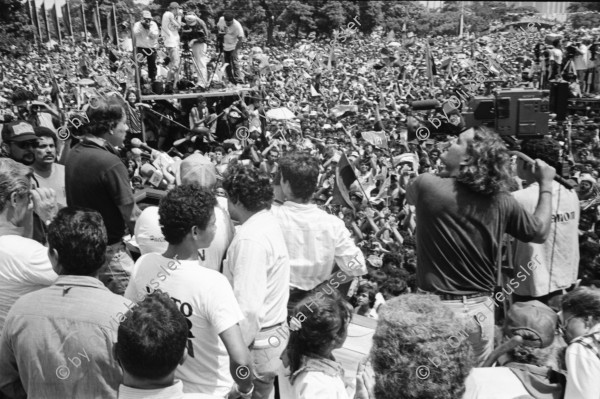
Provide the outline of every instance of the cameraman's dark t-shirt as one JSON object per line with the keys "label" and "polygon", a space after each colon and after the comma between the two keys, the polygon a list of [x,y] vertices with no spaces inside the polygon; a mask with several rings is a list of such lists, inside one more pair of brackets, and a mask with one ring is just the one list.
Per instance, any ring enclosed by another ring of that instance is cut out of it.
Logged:
{"label": "cameraman's dark t-shirt", "polygon": [[417,282],[420,289],[431,292],[465,295],[483,292],[492,292],[496,283],[496,271],[500,237],[506,232],[524,242],[529,242],[533,240],[542,223],[525,210],[508,192],[489,197],[477,194],[453,178],[443,178],[427,173],[417,177],[407,190],[408,203],[416,206],[417,230]]}

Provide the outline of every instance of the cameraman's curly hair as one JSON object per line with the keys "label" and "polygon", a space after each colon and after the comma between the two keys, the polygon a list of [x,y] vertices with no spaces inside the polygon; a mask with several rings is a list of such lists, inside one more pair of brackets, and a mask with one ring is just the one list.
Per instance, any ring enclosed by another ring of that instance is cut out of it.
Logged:
{"label": "cameraman's curly hair", "polygon": [[108,133],[115,127],[125,114],[122,102],[114,97],[104,98],[98,97],[94,97],[94,100],[90,102],[85,114],[90,121],[81,127],[84,134],[89,134],[98,137]]}
{"label": "cameraman's curly hair", "polygon": [[241,202],[246,209],[251,212],[258,212],[265,209],[270,209],[273,198],[273,189],[270,182],[270,177],[265,173],[259,171],[251,166],[245,166],[237,163],[229,167],[223,182],[223,187],[227,193],[230,200],[234,202]]}
{"label": "cameraman's curly hair", "polygon": [[[454,399],[463,396],[465,380],[473,366],[473,354],[471,346],[466,340],[466,327],[436,295],[406,294],[390,300],[379,309],[379,321],[375,332],[370,356],[375,374],[375,395],[377,399]],[[427,374],[426,378],[420,379],[423,374]]]}
{"label": "cameraman's curly hair", "polygon": [[477,193],[487,196],[492,196],[500,192],[508,191],[511,176],[510,167],[510,156],[506,147],[499,135],[484,126],[473,127],[474,133],[474,139],[468,143],[467,153],[471,158],[471,163],[462,166],[457,177],[457,181],[465,185],[471,190]]}

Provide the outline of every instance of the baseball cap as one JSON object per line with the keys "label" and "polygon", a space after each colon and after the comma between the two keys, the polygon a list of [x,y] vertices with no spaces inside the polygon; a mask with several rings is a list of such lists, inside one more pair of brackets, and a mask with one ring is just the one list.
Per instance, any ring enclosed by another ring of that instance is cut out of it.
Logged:
{"label": "baseball cap", "polygon": [[169,8],[179,8],[179,4],[176,2],[172,2],[169,4]]}
{"label": "baseball cap", "polygon": [[353,157],[360,158],[360,156],[358,152],[356,151],[352,151],[349,156],[349,157]]}
{"label": "baseball cap", "polygon": [[37,140],[37,137],[31,124],[25,121],[21,120],[10,122],[3,126],[1,135],[4,142],[12,141],[16,141],[20,142],[24,141]]}
{"label": "baseball cap", "polygon": [[228,12],[224,14],[224,20],[227,21],[231,21],[235,18],[233,18],[233,14],[229,12]]}
{"label": "baseball cap", "polygon": [[211,188],[217,183],[216,171],[216,167],[206,156],[199,154],[193,154],[182,160],[179,168],[176,173],[176,181],[178,185],[191,184],[197,184],[203,187]]}
{"label": "baseball cap", "polygon": [[151,13],[149,12],[151,11],[146,10],[142,12],[142,17],[145,19],[151,19],[152,17]]}
{"label": "baseball cap", "polygon": [[554,339],[556,326],[558,321],[558,315],[548,306],[536,300],[525,302],[518,302],[512,305],[506,317],[504,328],[504,332],[507,336],[512,337],[519,334],[524,340],[523,345],[532,347],[543,348],[550,346]]}
{"label": "baseball cap", "polygon": [[580,183],[584,181],[590,182],[592,185],[595,184],[596,184],[596,179],[593,178],[591,174],[585,173],[580,175],[579,181]]}

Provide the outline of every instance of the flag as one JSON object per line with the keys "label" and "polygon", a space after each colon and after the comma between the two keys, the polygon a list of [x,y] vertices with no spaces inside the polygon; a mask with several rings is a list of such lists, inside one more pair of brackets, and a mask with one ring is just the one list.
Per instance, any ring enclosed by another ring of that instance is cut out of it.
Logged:
{"label": "flag", "polygon": [[109,38],[111,43],[115,43],[116,41],[116,37],[114,37],[114,33],[112,25],[113,18],[112,17],[112,11],[107,14],[107,35]]}
{"label": "flag", "polygon": [[361,134],[362,138],[370,144],[379,148],[383,148],[387,149],[389,148],[388,143],[388,139],[383,131],[368,131]]}
{"label": "flag", "polygon": [[351,115],[357,115],[358,113],[358,106],[356,105],[338,105],[330,109],[331,116],[332,116],[337,119]]}
{"label": "flag", "polygon": [[66,0],[64,5],[61,7],[63,22],[65,26],[67,34],[71,36],[74,39],[73,35],[72,22],[70,11],[69,1],[67,0]]}
{"label": "flag", "polygon": [[427,74],[431,84],[433,84],[433,76],[438,74],[437,73],[434,60],[428,43],[426,46],[426,56]]}
{"label": "flag", "polygon": [[387,34],[386,38],[387,42],[390,42],[395,40],[395,33],[393,29]]}
{"label": "flag", "polygon": [[403,153],[403,154],[393,157],[392,162],[393,163],[393,167],[395,167],[400,164],[405,163],[412,164],[413,171],[418,171],[419,165],[419,159],[417,155],[413,153]]}
{"label": "flag", "polygon": [[338,204],[348,206],[355,212],[355,208],[349,196],[349,188],[357,179],[356,175],[348,159],[344,153],[342,153],[339,161],[336,167],[333,194],[334,199]]}
{"label": "flag", "polygon": [[51,39],[49,26],[48,21],[47,14],[45,6],[45,1],[43,1],[41,7],[41,11],[45,24],[46,32],[48,37],[48,41],[52,40]]}
{"label": "flag", "polygon": [[55,29],[59,44],[62,45],[62,37],[60,29],[60,24],[58,19],[56,2],[52,7],[51,12],[55,25]]}
{"label": "flag", "polygon": [[[112,14],[114,30],[114,44],[117,45],[118,45],[119,40],[118,27],[116,13],[116,6],[114,2],[112,5]],[[268,65],[268,60],[267,63]]]}

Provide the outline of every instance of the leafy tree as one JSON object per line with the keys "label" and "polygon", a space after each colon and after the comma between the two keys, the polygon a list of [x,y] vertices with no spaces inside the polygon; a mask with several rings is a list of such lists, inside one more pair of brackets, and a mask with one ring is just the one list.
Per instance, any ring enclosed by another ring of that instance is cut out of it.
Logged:
{"label": "leafy tree", "polygon": [[580,12],[591,11],[600,11],[600,3],[594,2],[572,2],[567,6],[567,11],[570,13]]}
{"label": "leafy tree", "polygon": [[0,15],[0,52],[11,51],[12,45],[18,51],[23,51],[29,47],[33,42],[33,33],[34,31],[29,13],[28,4],[19,0],[0,0],[0,10],[4,10]]}

